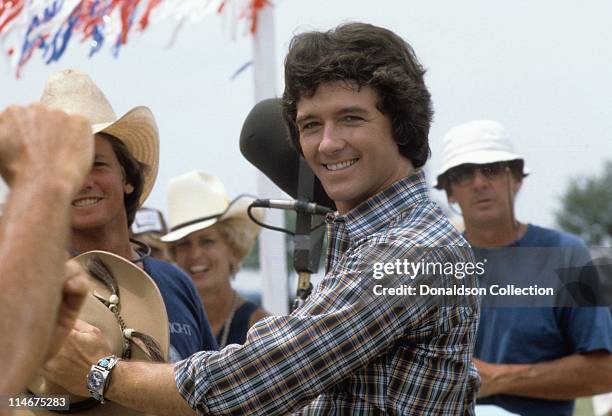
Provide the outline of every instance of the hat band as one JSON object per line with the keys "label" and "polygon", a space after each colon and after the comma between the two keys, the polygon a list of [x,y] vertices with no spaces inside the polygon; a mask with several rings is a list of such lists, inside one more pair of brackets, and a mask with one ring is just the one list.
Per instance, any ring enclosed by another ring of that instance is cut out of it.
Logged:
{"label": "hat band", "polygon": [[139,331],[127,327],[120,313],[120,305],[119,287],[116,282],[113,274],[99,257],[95,256],[88,260],[87,268],[90,275],[104,283],[112,294],[108,300],[94,292],[93,295],[109,309],[115,316],[122,332],[124,343],[124,347],[121,358],[131,358],[131,347],[132,343],[139,347],[152,361],[161,362],[165,361],[158,342],[152,337]]}
{"label": "hat band", "polygon": [[212,215],[210,216],[202,217],[182,223],[170,228],[170,231],[173,232],[191,225],[213,219],[215,219],[219,218],[224,215],[225,211],[224,213]]}
{"label": "hat band", "polygon": [[173,232],[191,225],[213,219],[217,219],[222,217],[226,215],[232,207],[235,204],[243,197],[251,197],[247,194],[241,194],[231,200],[223,212],[216,214],[204,217],[202,217],[175,225],[175,226],[170,228],[170,232]]}

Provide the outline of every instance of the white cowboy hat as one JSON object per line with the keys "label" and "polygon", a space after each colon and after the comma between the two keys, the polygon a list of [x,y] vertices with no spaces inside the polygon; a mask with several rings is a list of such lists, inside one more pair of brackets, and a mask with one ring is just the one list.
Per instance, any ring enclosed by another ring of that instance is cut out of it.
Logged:
{"label": "white cowboy hat", "polygon": [[149,168],[144,174],[143,191],[140,200],[140,205],[146,200],[153,186],[158,172],[159,154],[159,134],[155,119],[149,108],[143,106],[135,107],[122,116],[118,118],[109,102],[103,93],[88,75],[77,70],[70,69],[59,72],[49,77],[45,85],[40,102],[51,107],[60,109],[70,114],[81,115],[90,121],[93,133],[105,133],[115,137],[123,142],[135,158],[140,162],[146,164]]}
{"label": "white cowboy hat", "polygon": [[[160,239],[165,242],[172,242],[177,241],[196,231],[202,230],[222,221],[232,218],[238,218],[244,220],[244,230],[253,238],[257,235],[259,227],[249,219],[247,212],[249,206],[255,199],[248,196],[241,196],[231,201],[228,196],[222,183],[219,178],[201,171],[196,170],[175,177],[170,180],[168,188],[169,224],[170,232]],[[264,219],[263,210],[255,207],[251,213],[260,221]]]}
{"label": "white cowboy hat", "polygon": [[[138,334],[145,334],[157,343],[160,355],[157,360],[167,361],[169,346],[169,328],[166,308],[158,288],[152,279],[141,269],[129,261],[112,253],[101,251],[91,251],[82,254],[75,258],[89,272],[91,289],[79,314],[79,319],[83,320],[99,329],[112,346],[113,354],[119,357],[125,356],[126,344],[130,345],[131,359],[148,361],[152,360],[151,350],[136,335],[130,339],[126,338],[124,329],[131,329]],[[71,413],[87,415],[113,415],[122,416],[143,414],[128,409],[111,402],[100,405],[90,398],[70,395]],[[96,261],[98,269],[101,262],[112,277],[114,283],[118,289],[118,311],[125,328],[121,328],[118,317],[109,308],[112,291],[109,285],[92,276],[101,273],[93,271],[92,261]],[[28,385],[28,390],[37,395],[68,395],[64,389],[37,375]],[[25,410],[13,412],[17,415],[52,414],[46,410]]]}
{"label": "white cowboy hat", "polygon": [[[443,139],[442,160],[441,167],[438,172],[435,188],[442,189],[441,178],[448,170],[463,164],[487,164],[491,163],[518,160],[524,161],[523,157],[514,152],[508,135],[503,125],[495,121],[487,120],[475,120],[457,126],[449,130]],[[529,175],[529,169],[524,165],[523,170],[523,176]]]}

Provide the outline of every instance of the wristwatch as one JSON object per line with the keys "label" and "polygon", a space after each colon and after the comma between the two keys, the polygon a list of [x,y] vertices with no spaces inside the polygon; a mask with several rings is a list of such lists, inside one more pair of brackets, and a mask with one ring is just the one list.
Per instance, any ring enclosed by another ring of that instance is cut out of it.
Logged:
{"label": "wristwatch", "polygon": [[110,375],[113,368],[121,359],[112,354],[111,356],[105,357],[99,360],[96,364],[92,365],[87,377],[86,385],[92,397],[101,403],[105,403],[104,394],[109,383],[110,379]]}

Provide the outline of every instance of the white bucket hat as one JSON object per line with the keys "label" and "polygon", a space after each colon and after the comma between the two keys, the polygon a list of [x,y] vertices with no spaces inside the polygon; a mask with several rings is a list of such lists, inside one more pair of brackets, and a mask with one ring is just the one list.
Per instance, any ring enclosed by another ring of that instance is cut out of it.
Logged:
{"label": "white bucket hat", "polygon": [[118,118],[109,102],[103,93],[88,75],[77,70],[70,69],[59,72],[49,77],[45,85],[40,101],[47,106],[60,109],[70,114],[75,114],[85,117],[91,124],[93,133],[105,133],[115,137],[123,142],[135,158],[150,167],[144,174],[143,191],[140,200],[140,206],[145,201],[152,189],[158,172],[159,154],[159,138],[158,129],[153,114],[147,107],[141,106],[133,108],[124,115]]}
{"label": "white bucket hat", "polygon": [[[248,217],[247,210],[254,198],[247,196],[241,196],[231,201],[230,200],[220,179],[214,175],[210,175],[202,171],[195,170],[175,177],[169,181],[168,190],[169,224],[170,232],[160,239],[165,242],[172,242],[177,241],[196,231],[202,230],[222,221],[232,218],[244,219],[244,230],[254,238],[259,231],[259,227]],[[263,210],[259,208],[253,208],[251,212],[260,222],[264,219]]]}
{"label": "white bucket hat", "polygon": [[[463,164],[482,164],[518,160],[524,161],[523,157],[515,153],[511,143],[503,125],[495,121],[487,120],[475,120],[457,126],[449,130],[444,137],[443,143],[441,167],[438,172],[435,188],[442,189],[441,176],[451,169]],[[523,170],[523,176],[529,175],[529,170],[524,165]]]}

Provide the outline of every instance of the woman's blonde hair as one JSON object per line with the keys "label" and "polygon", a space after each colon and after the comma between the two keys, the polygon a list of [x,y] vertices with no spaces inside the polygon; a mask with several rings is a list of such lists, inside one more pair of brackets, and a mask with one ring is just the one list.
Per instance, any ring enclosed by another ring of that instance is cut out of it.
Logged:
{"label": "woman's blonde hair", "polygon": [[215,224],[215,225],[225,240],[229,247],[239,260],[239,263],[234,271],[237,272],[244,258],[249,254],[253,247],[258,234],[259,230],[254,231],[253,227],[248,225],[249,221],[248,219],[238,218],[234,217],[223,220]]}

